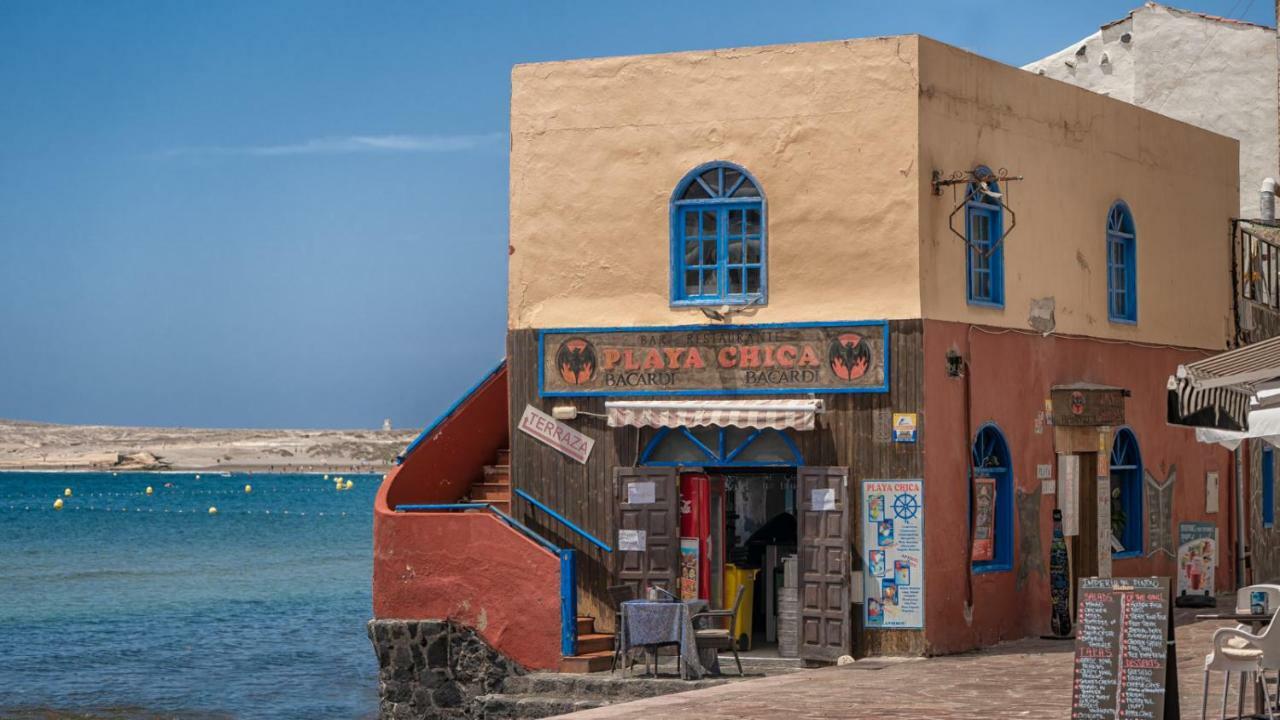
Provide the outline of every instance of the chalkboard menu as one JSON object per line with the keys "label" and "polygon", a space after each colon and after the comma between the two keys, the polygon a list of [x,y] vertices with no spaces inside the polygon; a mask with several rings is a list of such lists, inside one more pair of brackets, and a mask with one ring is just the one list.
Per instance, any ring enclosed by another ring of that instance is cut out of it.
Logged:
{"label": "chalkboard menu", "polygon": [[1176,674],[1176,655],[1171,652],[1172,622],[1169,579],[1158,577],[1142,578],[1083,578],[1079,581],[1077,622],[1073,685],[1072,720],[1132,719],[1139,720],[1157,720],[1178,715],[1178,696]]}

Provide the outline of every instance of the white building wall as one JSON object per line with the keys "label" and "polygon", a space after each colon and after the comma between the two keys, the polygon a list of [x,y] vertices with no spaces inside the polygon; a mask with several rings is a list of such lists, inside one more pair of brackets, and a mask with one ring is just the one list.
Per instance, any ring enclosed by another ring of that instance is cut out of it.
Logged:
{"label": "white building wall", "polygon": [[1274,29],[1148,3],[1125,17],[1059,52],[1024,66],[1027,70],[1111,96],[1240,140],[1240,204],[1242,217],[1258,217],[1258,190],[1263,178],[1280,175],[1277,82],[1277,35]]}

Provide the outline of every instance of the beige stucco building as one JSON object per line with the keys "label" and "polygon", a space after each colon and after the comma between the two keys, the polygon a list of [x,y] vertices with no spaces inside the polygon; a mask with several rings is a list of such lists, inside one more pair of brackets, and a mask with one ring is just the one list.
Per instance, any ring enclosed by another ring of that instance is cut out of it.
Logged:
{"label": "beige stucco building", "polygon": [[[1051,299],[1057,332],[1213,349],[1224,347],[1229,331],[1230,263],[1225,227],[1237,204],[1237,142],[1111,98],[1063,85],[925,38],[902,37],[524,65],[513,70],[510,224],[510,329],[601,325],[675,325],[707,320],[699,308],[674,307],[670,301],[669,204],[673,190],[689,170],[710,160],[729,160],[749,170],[760,183],[767,204],[768,302],[745,310],[736,321],[760,323],[830,320],[857,317],[934,319],[1026,328],[1033,300]],[[947,228],[957,193],[932,194],[932,173],[972,169],[982,163],[1026,178],[1007,187],[1017,224],[1004,245],[1006,276],[1004,308],[978,307],[965,303],[965,244]],[[1139,229],[1139,323],[1108,323],[1105,245],[1102,241],[1108,207],[1119,198],[1128,203]],[[1196,302],[1185,292],[1189,286],[1216,302]]]}

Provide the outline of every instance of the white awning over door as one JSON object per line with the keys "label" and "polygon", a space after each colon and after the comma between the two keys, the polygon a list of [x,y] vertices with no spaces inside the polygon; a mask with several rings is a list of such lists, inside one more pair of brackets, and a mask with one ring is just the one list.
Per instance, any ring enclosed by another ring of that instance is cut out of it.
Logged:
{"label": "white awning over door", "polygon": [[738,427],[807,430],[814,430],[816,414],[823,411],[823,401],[819,399],[737,399],[733,400],[698,400],[606,401],[607,420],[609,427],[666,427],[670,428],[703,426]]}

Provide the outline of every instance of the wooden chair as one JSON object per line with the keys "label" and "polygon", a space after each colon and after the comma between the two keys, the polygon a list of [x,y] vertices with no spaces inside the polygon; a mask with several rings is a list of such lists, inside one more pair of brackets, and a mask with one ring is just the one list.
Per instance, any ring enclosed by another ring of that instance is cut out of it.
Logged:
{"label": "wooden chair", "polygon": [[637,598],[637,594],[633,585],[616,585],[606,588],[614,608],[615,614],[614,652],[610,672],[615,672],[621,658],[625,666],[626,660],[623,656],[622,637],[623,624],[625,620],[623,603]]}
{"label": "wooden chair", "polygon": [[714,649],[718,652],[722,650],[730,650],[734,657],[740,676],[744,675],[737,648],[737,640],[734,630],[737,624],[737,619],[746,589],[744,585],[738,585],[735,599],[731,609],[713,610],[695,614],[691,620],[696,622],[700,618],[711,618],[717,621],[728,619],[728,627],[722,628],[694,629],[696,645],[700,649]]}

